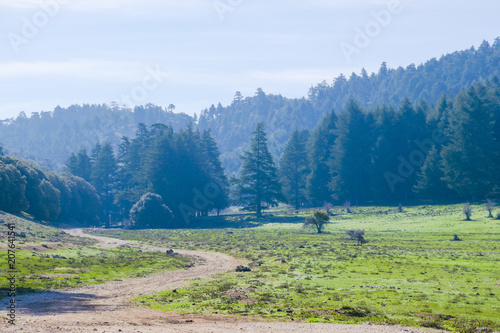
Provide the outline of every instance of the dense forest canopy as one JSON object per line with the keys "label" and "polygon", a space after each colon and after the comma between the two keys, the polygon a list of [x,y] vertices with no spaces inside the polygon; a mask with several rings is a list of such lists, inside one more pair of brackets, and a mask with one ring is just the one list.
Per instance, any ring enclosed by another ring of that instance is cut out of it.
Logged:
{"label": "dense forest canopy", "polygon": [[259,122],[264,122],[268,130],[269,148],[274,157],[280,157],[285,143],[295,128],[311,130],[318,124],[319,120],[333,109],[339,113],[350,99],[355,99],[361,108],[374,108],[382,104],[397,107],[407,98],[413,103],[424,102],[431,106],[436,104],[442,95],[452,98],[462,89],[500,74],[500,37],[491,45],[486,41],[476,50],[475,48],[442,56],[440,59],[432,59],[418,66],[411,64],[405,68],[389,69],[384,62],[378,73],[369,74],[363,69],[359,75],[352,73],[348,79],[342,74],[330,84],[325,81],[310,89],[308,98],[298,99],[288,99],[278,95],[266,95],[260,88],[254,96],[245,98],[237,93],[232,104],[226,107],[219,104],[203,111],[199,118],[199,129],[210,128],[216,140],[220,145],[224,164],[231,173],[236,172],[240,164],[238,157],[242,152],[242,146],[250,137],[252,131]]}
{"label": "dense forest canopy", "polygon": [[34,113],[29,119],[23,112],[17,118],[0,121],[0,142],[12,154],[34,160],[54,169],[64,164],[70,154],[84,148],[89,150],[98,142],[110,142],[116,150],[122,136],[132,136],[138,123],[143,123],[149,126],[156,123],[172,126],[175,131],[194,121],[201,131],[209,129],[220,148],[222,161],[229,173],[235,175],[242,164],[238,157],[243,153],[243,148],[258,122],[264,122],[267,128],[270,152],[275,158],[279,158],[289,137],[295,129],[312,131],[321,119],[333,109],[339,112],[352,97],[362,108],[373,108],[382,104],[398,107],[406,97],[413,103],[425,102],[430,106],[435,105],[443,94],[451,98],[455,97],[461,89],[499,74],[500,62],[500,38],[492,45],[485,41],[477,50],[473,48],[443,56],[439,59],[432,59],[418,66],[412,64],[404,68],[392,69],[383,64],[378,72],[369,74],[363,69],[360,74],[353,73],[347,78],[342,74],[330,84],[325,81],[311,88],[307,98],[291,99],[278,95],[270,95],[258,88],[255,96],[244,97],[238,92],[230,106],[214,105],[202,111],[198,119],[183,114],[173,113],[174,107],[164,108],[150,104],[133,110],[113,105],[77,105],[66,108],[57,108],[51,112]]}
{"label": "dense forest canopy", "polygon": [[116,152],[109,142],[97,143],[89,155],[85,149],[71,155],[67,163],[68,170],[73,174],[88,180],[95,188],[102,201],[101,223],[108,227],[113,224],[120,224],[132,217],[131,226],[139,228],[149,226],[151,222],[147,222],[140,216],[163,216],[157,227],[184,227],[190,224],[191,218],[208,215],[209,211],[219,211],[229,206],[228,181],[220,161],[218,148],[209,131],[201,133],[190,124],[176,133],[172,127],[157,123],[150,126],[140,123],[133,138],[123,136]]}
{"label": "dense forest canopy", "polygon": [[47,171],[25,160],[0,154],[0,210],[15,214],[26,212],[39,220],[54,221],[62,221],[81,226],[99,226],[99,217],[101,209],[101,203],[95,189],[85,180],[68,173],[59,173]]}
{"label": "dense forest canopy", "polygon": [[279,161],[270,154],[265,123],[258,123],[244,153],[240,157],[243,165],[236,178],[232,178],[232,197],[226,170],[222,166],[219,149],[209,130],[201,132],[192,123],[176,132],[169,126],[159,123],[148,126],[140,122],[133,138],[123,136],[117,149],[109,142],[97,143],[88,154],[85,148],[71,154],[67,161],[67,169],[73,175],[50,172],[22,159],[6,156],[0,149],[0,210],[15,213],[27,212],[40,220],[72,220],[77,224],[110,226],[127,224],[131,227],[177,228],[189,226],[194,218],[220,212],[232,204],[261,215],[263,210],[285,202],[298,208],[333,204],[406,203],[427,200],[437,201],[480,200],[500,197],[500,79],[495,77],[465,88],[453,99],[442,97],[434,108],[423,102],[415,104],[406,98],[397,107],[382,105],[376,108],[366,108],[352,98],[339,114],[331,110],[312,132],[294,130]]}

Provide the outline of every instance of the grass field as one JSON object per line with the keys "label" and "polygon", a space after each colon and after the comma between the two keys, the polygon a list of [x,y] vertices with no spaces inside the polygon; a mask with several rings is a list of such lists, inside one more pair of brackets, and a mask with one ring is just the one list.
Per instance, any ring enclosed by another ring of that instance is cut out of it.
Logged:
{"label": "grass field", "polygon": [[[17,237],[15,243],[16,267],[19,271],[17,275],[17,290],[18,294],[26,293],[43,290],[50,290],[96,284],[130,278],[143,276],[162,271],[185,268],[188,264],[187,260],[180,257],[168,257],[161,253],[155,252],[139,251],[135,249],[124,247],[108,250],[95,247],[98,241],[71,236],[58,229],[35,223],[27,219],[7,214],[1,213],[0,219],[16,224],[16,231],[20,236],[23,232],[26,237]],[[8,271],[7,250],[7,236],[0,244],[0,272],[3,277],[7,276]],[[0,298],[6,295],[8,283],[7,279],[0,279]],[[7,227],[1,224],[2,235],[6,235]]]}
{"label": "grass field", "polygon": [[[302,229],[302,222],[313,211],[296,211],[278,210],[260,221],[246,215],[226,217],[226,224],[241,227],[241,222],[259,227],[247,229],[108,231],[105,235],[169,247],[223,252],[248,260],[252,272],[224,274],[211,279],[197,281],[183,290],[167,291],[138,298],[137,303],[151,308],[189,313],[230,314],[268,318],[272,320],[301,320],[311,322],[363,323],[369,322],[441,328],[463,332],[475,332],[477,328],[486,327],[495,330],[500,330],[500,221],[486,218],[487,213],[480,206],[474,206],[473,221],[464,221],[460,206],[422,206],[407,208],[400,214],[395,207],[356,207],[351,215],[337,209],[324,234]],[[369,242],[361,247],[346,237],[345,232],[350,229],[364,229]],[[463,241],[452,241],[454,233]]]}

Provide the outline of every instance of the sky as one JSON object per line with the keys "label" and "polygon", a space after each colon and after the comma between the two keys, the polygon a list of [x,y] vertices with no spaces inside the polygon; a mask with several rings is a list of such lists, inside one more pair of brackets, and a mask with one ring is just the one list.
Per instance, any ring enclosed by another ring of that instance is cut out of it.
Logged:
{"label": "sky", "polygon": [[378,71],[383,61],[393,68],[422,63],[434,57],[480,45],[484,39],[492,44],[500,34],[500,1],[496,0],[307,0],[82,0],[0,0],[0,119],[15,117],[23,110],[27,113],[52,110],[57,106],[65,107],[73,104],[116,103],[130,107],[150,103],[163,106],[176,105],[176,111],[192,115],[213,104],[230,104],[237,90],[245,96],[253,96],[258,87],[266,92],[294,98],[306,96],[310,87],[325,80],[330,83],[340,74],[360,73],[363,67],[370,73]]}

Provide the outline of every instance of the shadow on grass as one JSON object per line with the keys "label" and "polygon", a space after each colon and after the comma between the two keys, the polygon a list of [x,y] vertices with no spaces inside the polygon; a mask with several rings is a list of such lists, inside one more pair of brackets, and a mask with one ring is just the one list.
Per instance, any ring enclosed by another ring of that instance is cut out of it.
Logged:
{"label": "shadow on grass", "polygon": [[216,216],[206,217],[202,217],[192,220],[188,227],[191,229],[222,229],[231,228],[236,229],[249,228],[253,228],[272,223],[280,223],[301,224],[305,221],[304,217],[294,216],[275,216],[271,214],[266,214],[262,217],[258,218],[253,214],[234,214],[230,215],[225,215],[217,217]]}
{"label": "shadow on grass", "polygon": [[[112,301],[96,305],[91,303],[96,300],[102,300],[103,298],[92,294],[64,292],[42,292],[38,290],[29,289],[18,289],[19,293],[15,298],[16,310],[23,314],[32,315],[45,315],[83,312],[106,311],[111,311],[116,310],[119,305],[115,304]],[[10,303],[11,298],[2,298],[0,301],[1,308],[6,308]],[[5,289],[2,289],[2,296],[6,296]]]}

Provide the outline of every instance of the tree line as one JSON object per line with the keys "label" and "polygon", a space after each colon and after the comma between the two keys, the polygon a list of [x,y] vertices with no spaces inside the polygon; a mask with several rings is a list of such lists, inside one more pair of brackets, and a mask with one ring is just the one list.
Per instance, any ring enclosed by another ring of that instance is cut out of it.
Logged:
{"label": "tree line", "polygon": [[64,165],[70,153],[85,148],[90,151],[97,142],[110,142],[116,150],[122,136],[132,137],[138,124],[143,123],[149,126],[158,123],[170,124],[176,132],[193,121],[201,131],[210,129],[221,152],[221,160],[230,175],[236,175],[241,165],[239,157],[243,152],[243,147],[259,122],[264,122],[268,131],[269,150],[275,159],[282,155],[286,142],[295,128],[312,131],[321,119],[333,109],[340,111],[350,99],[354,98],[362,109],[370,109],[383,104],[398,108],[406,97],[414,103],[424,101],[430,105],[435,106],[443,94],[454,98],[461,89],[500,74],[500,38],[491,45],[484,41],[480,47],[454,52],[421,64],[411,64],[405,67],[391,68],[384,63],[377,72],[369,73],[364,69],[357,73],[341,75],[328,82],[324,81],[311,88],[306,98],[293,99],[279,95],[267,94],[259,88],[254,95],[246,96],[236,92],[233,102],[228,105],[215,104],[202,111],[199,117],[174,112],[175,106],[162,107],[150,104],[131,109],[112,103],[108,105],[75,105],[65,108],[58,107],[51,111],[35,113],[30,117],[21,112],[17,118],[0,121],[0,140],[8,149],[10,154],[34,160],[40,164],[55,170]]}
{"label": "tree line", "polygon": [[295,207],[320,206],[326,203],[338,203],[351,202],[355,204],[414,202],[418,200],[431,200],[435,202],[449,202],[463,199],[478,200],[500,196],[500,81],[496,77],[462,90],[454,100],[442,96],[436,107],[430,108],[425,102],[414,105],[405,99],[398,108],[385,105],[367,111],[352,99],[339,114],[333,111],[324,118],[311,134],[307,131],[294,130],[276,167],[267,149],[267,139],[263,124],[258,124],[251,139],[248,150],[242,156],[243,165],[235,184],[235,194],[240,205],[261,215],[261,210],[285,201]]}
{"label": "tree line", "polygon": [[68,173],[59,173],[47,171],[23,159],[3,155],[2,149],[0,149],[0,210],[14,214],[26,212],[38,220],[51,221],[63,221],[84,226],[98,226],[101,206],[100,200],[94,188],[82,178],[74,176]]}
{"label": "tree line", "polygon": [[443,94],[452,97],[457,96],[461,89],[469,87],[476,83],[500,74],[500,37],[491,45],[485,40],[478,49],[473,47],[467,50],[454,52],[421,64],[411,64],[405,67],[391,68],[384,62],[378,72],[370,73],[363,69],[359,72],[338,76],[331,82],[324,81],[311,88],[306,98],[290,99],[279,95],[267,94],[258,88],[253,96],[244,96],[237,92],[232,103],[226,106],[214,105],[202,111],[198,121],[200,129],[212,129],[214,137],[220,146],[224,165],[231,174],[236,174],[241,166],[239,157],[242,153],[242,148],[259,122],[265,123],[268,131],[269,150],[276,159],[280,157],[288,140],[295,128],[312,131],[321,119],[333,109],[339,111],[343,109],[350,99],[354,99],[362,109],[372,109],[379,105],[386,105],[397,109],[406,98],[415,103],[422,101],[431,106],[435,106]]}
{"label": "tree line", "polygon": [[499,196],[500,171],[500,82],[496,77],[462,90],[454,100],[443,96],[434,108],[424,103],[413,104],[406,99],[397,108],[387,105],[367,110],[351,99],[339,113],[333,111],[326,115],[312,132],[294,129],[277,164],[269,150],[265,124],[258,123],[247,146],[240,156],[242,167],[237,176],[229,180],[221,162],[219,149],[209,130],[201,132],[191,124],[176,132],[172,127],[162,124],[139,124],[133,138],[123,136],[116,152],[110,142],[96,143],[89,155],[85,149],[70,155],[67,164],[68,173],[49,172],[24,160],[4,155],[0,148],[0,210],[15,213],[26,212],[41,220],[74,220],[83,225],[101,225],[107,227],[127,221],[132,228],[173,228],[189,226],[193,217],[207,216],[211,212],[217,213],[233,204],[261,215],[264,210],[282,203],[288,203],[296,208],[321,206],[327,203],[398,203],[419,200],[445,201],[486,199]]}
{"label": "tree line", "polygon": [[110,142],[95,145],[89,156],[84,148],[76,154],[72,153],[67,162],[67,167],[70,172],[89,181],[95,188],[101,199],[102,205],[101,220],[103,225],[107,227],[133,217],[129,222],[131,227],[141,228],[146,227],[154,227],[171,228],[188,226],[192,217],[207,216],[210,211],[221,211],[229,206],[228,181],[220,161],[220,154],[217,146],[209,131],[200,132],[191,124],[176,133],[171,126],[156,123],[149,127],[140,123],[133,139],[123,136],[116,155]]}

